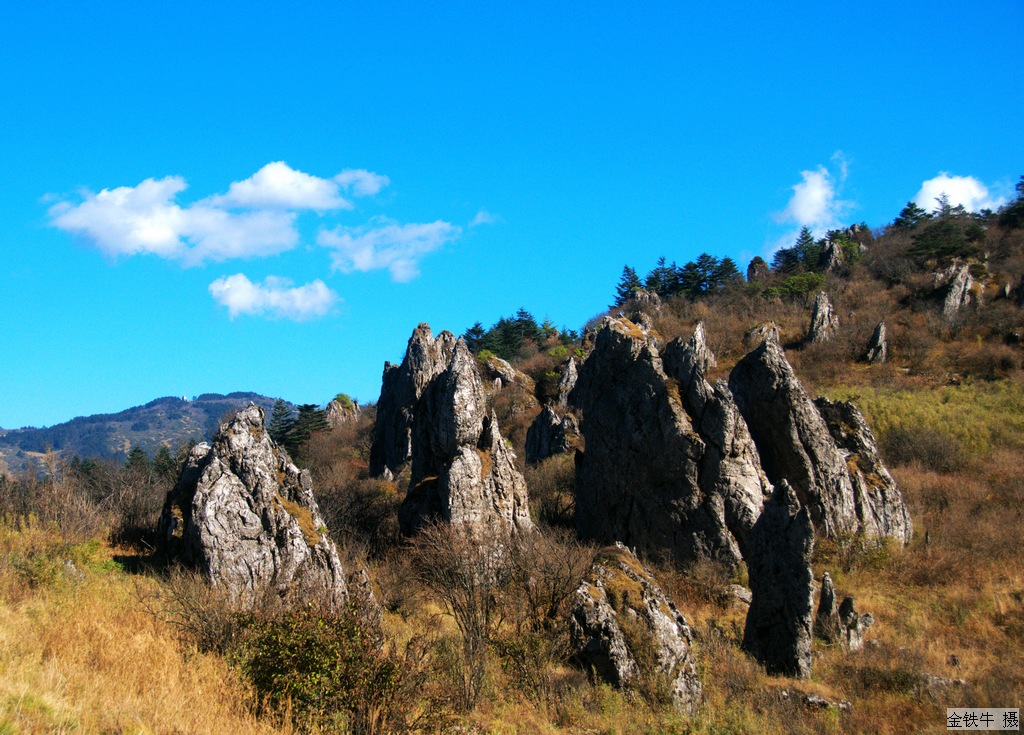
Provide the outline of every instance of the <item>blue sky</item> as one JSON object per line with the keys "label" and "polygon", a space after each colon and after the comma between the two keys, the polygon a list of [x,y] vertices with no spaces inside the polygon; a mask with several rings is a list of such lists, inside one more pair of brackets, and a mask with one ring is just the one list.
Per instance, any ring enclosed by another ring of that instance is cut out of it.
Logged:
{"label": "blue sky", "polygon": [[789,240],[802,223],[817,229],[856,222],[882,226],[915,196],[927,204],[937,187],[975,208],[999,203],[1024,171],[1024,3],[1009,0],[985,3],[848,3],[835,10],[817,3],[642,4],[426,3],[5,3],[0,12],[0,426],[47,425],[90,413],[116,411],[161,396],[251,390],[300,402],[323,403],[339,391],[376,401],[383,360],[397,361],[418,322],[459,333],[478,320],[488,325],[521,307],[575,329],[608,305],[624,263],[645,274],[661,254],[681,263],[704,251],[746,262]]}

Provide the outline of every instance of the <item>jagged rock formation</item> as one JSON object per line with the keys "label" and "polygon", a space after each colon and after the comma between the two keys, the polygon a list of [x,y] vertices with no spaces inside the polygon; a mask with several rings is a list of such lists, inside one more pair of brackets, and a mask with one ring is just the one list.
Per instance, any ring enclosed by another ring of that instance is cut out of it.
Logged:
{"label": "jagged rock formation", "polygon": [[372,476],[384,475],[390,477],[398,473],[412,458],[412,436],[413,412],[425,389],[449,363],[455,348],[455,338],[450,332],[442,332],[435,341],[429,325],[421,323],[414,331],[409,341],[404,359],[399,366],[385,361],[380,398],[378,402],[374,436],[369,459],[369,471]]}
{"label": "jagged rock formation", "polygon": [[874,616],[869,613],[861,615],[856,612],[853,598],[848,596],[841,603],[838,614],[843,643],[851,651],[857,651],[862,649],[864,644],[864,635],[867,629],[874,624]]}
{"label": "jagged rock formation", "polygon": [[743,647],[764,664],[769,673],[805,677],[811,674],[811,648],[813,579],[810,561],[814,543],[814,535],[810,516],[786,481],[781,481],[751,532],[747,561],[752,597],[744,632]]}
{"label": "jagged rock formation", "polygon": [[575,657],[583,666],[614,686],[629,687],[641,673],[635,653],[639,646],[654,645],[658,672],[670,680],[673,703],[681,711],[692,712],[701,699],[702,689],[693,661],[691,632],[684,617],[662,591],[651,574],[623,544],[617,544],[600,552],[592,568],[576,592],[570,620],[570,638]]}
{"label": "jagged rock formation", "polygon": [[699,367],[702,372],[706,374],[708,370],[717,367],[717,360],[714,354],[708,346],[704,322],[700,321],[696,326],[693,334],[687,344],[687,348],[690,354],[695,367]]}
{"label": "jagged rock formation", "polygon": [[829,239],[826,242],[821,255],[819,264],[822,269],[828,272],[833,272],[839,270],[843,264],[843,255],[841,247],[836,241]]}
{"label": "jagged rock formation", "polygon": [[972,288],[974,284],[968,265],[964,264],[956,268],[950,280],[948,290],[943,303],[943,316],[948,321],[954,321],[961,310],[972,302]]}
{"label": "jagged rock formation", "polygon": [[635,320],[641,313],[651,316],[659,314],[663,309],[663,304],[661,298],[656,292],[644,289],[635,290],[628,301],[626,301],[622,308],[624,313],[627,317],[631,317]]}
{"label": "jagged rock formation", "polygon": [[347,403],[343,403],[336,398],[327,404],[326,411],[326,415],[328,424],[331,428],[335,428],[341,425],[355,420],[359,416],[360,408],[358,402],[349,399]]}
{"label": "jagged rock formation", "polygon": [[858,408],[850,402],[834,402],[822,397],[815,400],[814,404],[823,418],[845,461],[845,465],[853,488],[855,508],[860,529],[872,534],[895,539],[907,545],[912,537],[912,521],[896,482],[882,463],[874,436]]}
{"label": "jagged rock formation", "polygon": [[[496,416],[488,407],[475,359],[463,341],[444,331],[439,335],[431,350],[422,350],[421,345],[432,346],[422,336],[429,336],[429,327],[420,324],[410,342],[410,354],[414,349],[436,360],[413,373],[415,377],[432,376],[419,383],[419,398],[411,407],[402,407],[412,418],[410,433],[412,464],[408,493],[398,513],[402,533],[413,534],[432,519],[513,533],[531,529],[525,480],[515,467],[515,455],[500,435]],[[413,362],[408,353],[402,367]]]}
{"label": "jagged rock formation", "polygon": [[743,358],[732,371],[729,386],[757,447],[762,467],[773,484],[787,479],[809,512],[819,534],[830,537],[862,531],[871,534],[894,537],[905,543],[909,541],[911,530],[910,519],[895,483],[881,464],[873,437],[862,417],[852,404],[833,404],[826,401],[812,402],[793,372],[773,331],[769,329],[762,344]]}
{"label": "jagged rock formation", "polygon": [[752,283],[766,280],[770,275],[771,272],[768,263],[762,258],[754,257],[748,265],[746,276],[748,282]]}
{"label": "jagged rock formation", "polygon": [[527,463],[535,463],[554,455],[569,452],[579,443],[579,429],[575,418],[568,413],[561,417],[549,406],[545,405],[527,431],[525,449]]}
{"label": "jagged rock formation", "polygon": [[866,359],[869,363],[876,364],[880,364],[886,362],[888,357],[888,347],[886,329],[884,321],[880,321],[873,332],[867,348]]}
{"label": "jagged rock formation", "polygon": [[578,379],[578,370],[576,362],[572,357],[568,357],[563,365],[557,387],[557,396],[555,404],[560,407],[566,407],[568,404],[568,398]]}
{"label": "jagged rock formation", "polygon": [[839,326],[839,320],[826,293],[822,290],[816,297],[812,307],[811,322],[806,338],[808,342],[816,343],[832,340]]}
{"label": "jagged rock formation", "polygon": [[583,365],[570,402],[581,411],[585,450],[577,454],[576,524],[581,536],[605,543],[620,541],[656,553],[670,552],[682,562],[704,557],[734,564],[740,560],[747,533],[759,513],[767,485],[748,433],[724,383],[714,388],[704,380],[698,338],[688,346],[678,342],[666,350],[666,367],[652,338],[627,319],[608,319],[596,338],[594,350]]}
{"label": "jagged rock formation", "polygon": [[839,640],[841,633],[838,610],[833,580],[829,572],[824,572],[819,595],[819,600],[814,625],[814,635],[827,643],[834,643]]}
{"label": "jagged rock formation", "polygon": [[870,613],[863,615],[856,613],[853,597],[847,596],[837,608],[835,590],[831,576],[826,572],[823,576],[818,608],[815,620],[814,634],[828,644],[841,644],[851,651],[861,650],[864,644],[863,636],[866,630],[874,624],[874,618]]}
{"label": "jagged rock formation", "polygon": [[493,389],[496,390],[515,385],[521,386],[526,391],[532,395],[535,386],[532,378],[516,369],[507,361],[496,356],[490,356],[482,366],[485,376],[493,382]]}
{"label": "jagged rock formation", "polygon": [[270,438],[264,428],[264,410],[252,404],[222,426],[210,445],[202,443],[191,450],[174,489],[168,494],[158,528],[163,551],[202,570],[215,585],[225,588],[236,606],[247,609],[260,602],[264,595],[275,594],[293,601],[314,600],[336,607],[344,603],[347,596],[345,573],[315,501],[308,471],[300,471]]}

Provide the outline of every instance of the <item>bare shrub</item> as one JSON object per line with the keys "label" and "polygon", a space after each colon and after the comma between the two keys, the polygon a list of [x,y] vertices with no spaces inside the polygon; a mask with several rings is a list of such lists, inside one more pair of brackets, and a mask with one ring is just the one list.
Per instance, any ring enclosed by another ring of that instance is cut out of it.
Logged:
{"label": "bare shrub", "polygon": [[946,433],[926,427],[907,427],[897,426],[887,431],[883,443],[883,453],[889,463],[896,465],[905,465],[918,464],[927,469],[938,472],[955,472],[963,468],[966,463],[965,452],[956,438]]}
{"label": "bare shrub", "polygon": [[521,536],[510,547],[511,585],[522,605],[521,627],[551,629],[567,617],[573,595],[592,564],[596,549],[577,540],[573,532],[557,528],[541,528],[537,532]]}
{"label": "bare shrub", "polygon": [[529,490],[531,513],[535,521],[545,525],[567,528],[573,528],[575,493],[575,468],[574,453],[553,456],[533,465],[528,465],[525,469],[525,477]]}
{"label": "bare shrub", "polygon": [[460,703],[466,711],[474,707],[482,691],[487,671],[488,647],[504,615],[504,596],[509,582],[508,539],[498,531],[472,528],[464,524],[446,524],[436,523],[425,528],[414,540],[415,563],[419,577],[456,623],[462,641]]}
{"label": "bare shrub", "polygon": [[156,618],[172,626],[184,642],[200,651],[224,654],[230,651],[238,641],[244,625],[237,615],[228,593],[223,587],[214,586],[198,571],[175,566],[169,572],[158,590],[146,592],[142,586],[137,587],[137,594],[144,607]]}

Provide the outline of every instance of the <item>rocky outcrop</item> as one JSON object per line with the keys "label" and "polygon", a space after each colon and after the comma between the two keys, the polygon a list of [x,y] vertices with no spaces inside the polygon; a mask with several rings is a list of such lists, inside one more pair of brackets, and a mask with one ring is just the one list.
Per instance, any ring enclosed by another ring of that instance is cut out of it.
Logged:
{"label": "rocky outcrop", "polygon": [[576,362],[571,356],[565,362],[561,371],[557,387],[557,396],[555,402],[558,407],[565,407],[568,405],[568,398],[578,379],[578,370]]}
{"label": "rocky outcrop", "polygon": [[532,395],[535,387],[533,379],[527,375],[515,369],[510,363],[503,359],[492,355],[482,365],[482,369],[486,377],[492,381],[493,389],[497,390],[514,385],[520,386]]}
{"label": "rocky outcrop", "polygon": [[561,417],[549,406],[545,405],[527,431],[525,449],[527,463],[536,463],[554,455],[571,452],[579,443],[580,437],[578,425],[575,418],[568,413]]}
{"label": "rocky outcrop", "polygon": [[191,449],[177,483],[167,498],[158,528],[163,552],[203,571],[215,585],[225,589],[236,606],[245,609],[262,602],[265,595],[276,595],[291,601],[316,601],[338,608],[347,598],[345,573],[315,501],[308,471],[300,471],[270,438],[264,428],[264,411],[252,404],[221,426],[211,445],[201,444]]}
{"label": "rocky outcrop", "polygon": [[804,677],[811,674],[811,649],[813,580],[810,561],[814,543],[814,535],[810,516],[788,484],[783,480],[778,485],[751,532],[747,562],[752,598],[745,625],[743,647],[765,665],[768,673]]}
{"label": "rocky outcrop", "polygon": [[749,283],[764,281],[770,277],[771,272],[768,264],[761,256],[756,256],[749,262],[746,274],[746,278]]}
{"label": "rocky outcrop", "polygon": [[856,531],[859,525],[854,500],[853,488],[845,462],[824,420],[796,377],[773,333],[769,333],[760,346],[744,357],[731,372],[729,386],[758,449],[762,467],[773,484],[787,479],[809,512],[819,533],[831,537]]}
{"label": "rocky outcrop", "polygon": [[888,346],[886,328],[884,321],[880,321],[874,330],[868,345],[865,359],[872,364],[878,364],[885,363],[888,358]]}
{"label": "rocky outcrop", "polygon": [[717,361],[715,355],[708,346],[704,322],[700,320],[697,324],[691,338],[687,344],[687,348],[690,354],[695,367],[699,367],[702,373],[706,374],[708,370],[717,367]]}
{"label": "rocky outcrop", "polygon": [[344,424],[350,423],[358,418],[360,412],[360,408],[358,402],[351,399],[347,396],[342,396],[337,397],[328,403],[326,409],[326,416],[328,424],[331,428],[335,428]]}
{"label": "rocky outcrop", "polygon": [[814,625],[814,635],[827,643],[832,644],[840,640],[841,630],[833,580],[829,572],[824,572],[819,595],[819,600]]}
{"label": "rocky outcrop", "polygon": [[430,380],[422,382],[418,399],[411,408],[412,424],[410,430],[412,462],[410,483],[407,495],[399,510],[399,521],[403,533],[412,535],[432,519],[514,534],[531,528],[525,480],[515,467],[515,455],[500,434],[496,416],[488,407],[475,359],[463,340],[443,331],[435,342],[444,347],[433,352],[442,365],[434,364],[416,375],[432,375]]}
{"label": "rocky outcrop", "polygon": [[[570,639],[575,658],[585,668],[616,687],[629,687],[639,676],[656,673],[667,678],[675,707],[686,712],[693,712],[703,694],[692,656],[692,634],[684,617],[662,591],[651,574],[623,544],[617,544],[600,552],[591,570],[576,592],[570,620]],[[654,647],[657,672],[641,672],[637,652],[642,648],[649,650]]]}
{"label": "rocky outcrop", "polygon": [[816,297],[812,308],[811,323],[805,340],[812,343],[831,341],[839,327],[839,320],[831,303],[826,293],[822,290]]}
{"label": "rocky outcrop", "polygon": [[853,598],[848,596],[837,608],[835,591],[831,576],[826,572],[823,576],[818,608],[815,619],[814,635],[831,645],[839,644],[851,651],[857,651],[863,648],[865,631],[874,624],[874,618],[870,613],[862,615],[856,612]]}
{"label": "rocky outcrop", "polygon": [[830,239],[826,242],[820,257],[819,265],[821,269],[827,272],[834,272],[843,267],[843,254],[841,246],[837,241]]}
{"label": "rocky outcrop", "polygon": [[702,357],[690,346],[678,343],[666,349],[669,375],[653,340],[631,321],[608,319],[596,338],[594,349],[583,366],[569,401],[583,413],[581,427],[586,450],[577,454],[576,524],[581,536],[605,543],[621,541],[656,554],[669,552],[682,562],[711,557],[733,565],[740,560],[746,535],[758,515],[767,485],[745,426],[725,385],[712,386],[703,378]]}
{"label": "rocky outcrop", "polygon": [[833,403],[824,399],[813,402],[798,381],[772,331],[761,344],[739,362],[730,376],[729,387],[757,445],[762,467],[773,484],[787,479],[809,512],[819,535],[831,537],[858,532],[893,537],[906,544],[910,539],[911,523],[899,490],[881,462],[873,436],[859,411],[850,403]]}
{"label": "rocky outcrop", "polygon": [[378,402],[373,442],[370,450],[369,469],[371,476],[393,476],[412,459],[412,430],[414,410],[425,390],[450,363],[455,347],[456,339],[450,332],[442,332],[435,340],[428,324],[422,323],[414,330],[401,365],[385,362],[380,398]]}
{"label": "rocky outcrop", "polygon": [[972,289],[974,282],[968,265],[964,264],[956,268],[949,281],[949,286],[943,304],[943,316],[948,321],[956,321],[961,310],[970,304],[972,300]]}
{"label": "rocky outcrop", "polygon": [[864,635],[867,629],[875,623],[873,615],[869,613],[863,615],[856,612],[853,598],[848,596],[843,601],[839,608],[838,614],[843,643],[851,651],[857,651],[862,649],[864,645]]}
{"label": "rocky outcrop", "polygon": [[912,539],[912,522],[901,493],[892,477],[882,462],[874,436],[859,409],[852,403],[819,398],[814,402],[840,452],[853,488],[854,505],[860,530],[881,537],[890,537],[906,545]]}
{"label": "rocky outcrop", "polygon": [[654,291],[642,289],[633,292],[632,296],[623,304],[622,309],[625,315],[635,320],[642,313],[650,317],[656,316],[662,312],[663,308],[663,304],[659,295]]}

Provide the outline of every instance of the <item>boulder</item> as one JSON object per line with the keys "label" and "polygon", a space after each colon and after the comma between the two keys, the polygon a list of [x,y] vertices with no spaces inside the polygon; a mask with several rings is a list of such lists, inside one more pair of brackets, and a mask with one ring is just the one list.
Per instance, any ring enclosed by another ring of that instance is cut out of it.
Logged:
{"label": "boulder", "polygon": [[455,348],[456,338],[449,332],[442,332],[435,340],[428,324],[421,323],[414,331],[408,343],[406,354],[400,366],[385,362],[382,384],[369,460],[369,473],[374,476],[395,476],[412,458],[412,430],[414,410],[426,388],[450,363]]}
{"label": "boulder", "polygon": [[884,321],[880,321],[873,332],[867,348],[866,359],[869,363],[876,364],[880,364],[886,362],[888,357],[888,348],[886,328]]}
{"label": "boulder", "polygon": [[204,572],[215,586],[224,587],[234,605],[244,610],[262,603],[266,595],[276,595],[291,602],[314,601],[338,608],[347,600],[346,577],[335,546],[328,533],[315,500],[308,471],[300,471],[264,431],[264,411],[253,403],[220,427],[211,444],[199,444],[190,451],[177,483],[168,495],[159,524],[160,545],[164,553]]}
{"label": "boulder", "polygon": [[875,438],[861,412],[850,402],[834,401],[821,397],[814,402],[841,454],[851,481],[859,530],[876,536],[892,538],[905,545],[911,541],[913,529],[911,517],[895,481],[882,462]]}
{"label": "boulder", "polygon": [[[693,660],[692,635],[686,620],[657,584],[653,576],[626,546],[617,544],[600,552],[590,571],[576,592],[570,618],[570,643],[576,660],[595,675],[617,687],[630,687],[642,676],[658,675],[667,677],[674,705],[683,712],[693,712],[702,697],[702,689]],[[655,671],[642,671],[642,665],[654,663]],[[654,661],[650,662],[652,648]]]}
{"label": "boulder", "polygon": [[968,265],[962,264],[957,267],[949,281],[949,286],[943,304],[943,315],[946,320],[951,322],[956,320],[961,310],[972,302],[972,289],[974,282]]}
{"label": "boulder", "polygon": [[514,453],[500,434],[496,415],[488,406],[475,360],[464,341],[442,331],[436,342],[446,346],[436,354],[449,359],[439,370],[431,369],[432,379],[421,386],[419,398],[412,408],[412,422],[410,434],[412,461],[410,482],[407,495],[399,510],[400,526],[404,534],[413,535],[425,524],[435,520],[458,523],[507,534],[513,534],[531,529],[525,480],[516,468]]}
{"label": "boulder", "polygon": [[746,276],[747,281],[751,283],[763,281],[768,279],[771,273],[768,263],[762,258],[758,256],[751,260],[748,266]]}
{"label": "boulder", "polygon": [[580,440],[579,428],[575,418],[568,413],[561,417],[549,406],[545,405],[527,431],[525,449],[527,463],[536,463],[556,454],[568,453],[578,445]]}
{"label": "boulder", "polygon": [[811,322],[805,341],[815,343],[828,341],[833,338],[839,326],[839,320],[831,303],[826,293],[822,290],[816,297],[812,307]]}
{"label": "boulder", "polygon": [[814,534],[810,516],[786,481],[778,484],[751,532],[747,562],[752,598],[745,625],[743,647],[762,663],[770,674],[805,677],[811,674],[811,647],[813,579],[810,561],[814,543]]}
{"label": "boulder", "polygon": [[492,355],[483,363],[482,367],[485,377],[491,380],[495,390],[514,385],[518,385],[524,388],[528,393],[532,394],[535,388],[533,379],[513,367],[510,363],[503,359]]}
{"label": "boulder", "polygon": [[596,338],[594,348],[581,370],[569,402],[581,411],[585,450],[577,453],[576,500],[576,525],[581,536],[604,543],[621,541],[656,555],[667,552],[684,562],[710,557],[734,566],[741,558],[744,538],[759,512],[767,482],[759,467],[752,443],[726,386],[711,387],[704,379],[699,356],[682,342],[668,348],[673,372],[668,376],[653,338],[626,319],[607,319]]}
{"label": "boulder", "polygon": [[833,581],[830,573],[826,572],[823,575],[821,588],[819,594],[819,601],[814,624],[814,635],[830,645],[839,641],[841,636],[841,628]]}

